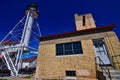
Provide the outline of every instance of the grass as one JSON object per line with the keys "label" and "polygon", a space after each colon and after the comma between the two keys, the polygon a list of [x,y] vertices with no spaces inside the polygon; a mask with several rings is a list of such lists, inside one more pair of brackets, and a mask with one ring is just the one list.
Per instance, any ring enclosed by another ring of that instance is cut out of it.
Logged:
{"label": "grass", "polygon": [[29,79],[33,77],[33,75],[30,75],[26,76],[22,77],[22,78]]}
{"label": "grass", "polygon": [[0,80],[7,80],[9,79],[4,79],[0,78]]}

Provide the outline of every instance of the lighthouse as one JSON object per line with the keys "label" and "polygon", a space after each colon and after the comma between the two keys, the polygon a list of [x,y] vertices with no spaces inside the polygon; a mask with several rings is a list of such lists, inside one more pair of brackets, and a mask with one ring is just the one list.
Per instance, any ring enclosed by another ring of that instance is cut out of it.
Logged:
{"label": "lighthouse", "polygon": [[[16,76],[20,75],[18,74],[20,69],[22,68],[23,63],[22,61],[23,55],[30,52],[30,49],[35,49],[35,48],[30,46],[29,43],[30,45],[30,39],[31,41],[30,37],[32,36],[32,32],[33,28],[35,25],[36,21],[35,21],[38,17],[38,15],[39,11],[38,6],[35,2],[31,2],[27,7],[25,11],[25,17],[22,18],[13,28],[3,39],[0,43],[0,53],[1,53],[0,55],[4,57],[1,57],[4,59],[5,63],[6,66],[9,71],[10,69],[11,75],[12,76]],[[24,27],[18,26],[22,24],[22,25]],[[20,30],[21,28],[23,30],[22,31]],[[38,28],[39,30],[39,26],[37,26]],[[14,36],[14,38],[12,37],[10,36]],[[20,39],[19,37],[20,34]],[[36,25],[38,25],[37,23]],[[19,32],[17,32],[15,31],[17,31]],[[20,32],[18,31],[20,31],[22,32]],[[7,45],[6,43],[7,41]],[[16,40],[18,41],[15,41]]]}
{"label": "lighthouse", "polygon": [[20,48],[19,48],[16,60],[15,65],[15,66],[18,73],[19,69],[21,69],[23,64],[22,63],[22,58],[23,56],[25,51],[24,50],[28,51],[30,39],[31,34],[33,25],[34,25],[34,20],[38,18],[38,14],[39,10],[38,9],[38,5],[36,3],[32,2],[27,6],[25,13],[26,14],[26,18],[23,31],[22,34],[22,36],[20,42]]}
{"label": "lighthouse", "polygon": [[27,16],[26,18],[26,22],[25,23],[23,32],[20,44],[27,47],[29,43],[31,32],[32,27],[34,22],[34,19],[38,18],[38,14],[39,10],[38,9],[38,5],[36,3],[32,2],[27,6],[27,8],[25,12]]}

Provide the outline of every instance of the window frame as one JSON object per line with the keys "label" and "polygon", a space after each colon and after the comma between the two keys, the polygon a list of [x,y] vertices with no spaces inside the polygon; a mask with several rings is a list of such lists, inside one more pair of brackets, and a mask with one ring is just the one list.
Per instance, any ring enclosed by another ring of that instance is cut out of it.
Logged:
{"label": "window frame", "polygon": [[[75,41],[75,42],[59,43],[59,44],[56,44],[56,56],[73,56],[73,55],[80,55],[83,54],[82,44],[81,44],[81,41]],[[64,50],[60,53],[61,50]],[[58,47],[61,46],[62,48]],[[64,47],[66,46],[67,48]],[[67,46],[69,44],[69,46]],[[70,50],[69,48],[71,48]],[[61,49],[61,50],[58,49]],[[78,44],[78,43],[80,43]],[[61,46],[62,45],[62,46]],[[76,47],[77,47],[77,48]],[[68,49],[67,49],[68,48]]]}
{"label": "window frame", "polygon": [[65,71],[66,77],[76,77],[76,71],[74,70],[67,70]]}

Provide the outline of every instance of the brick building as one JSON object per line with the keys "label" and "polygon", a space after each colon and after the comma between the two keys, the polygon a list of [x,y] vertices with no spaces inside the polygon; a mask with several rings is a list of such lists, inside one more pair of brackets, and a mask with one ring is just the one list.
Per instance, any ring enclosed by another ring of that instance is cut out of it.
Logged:
{"label": "brick building", "polygon": [[[41,37],[40,38],[41,43],[40,41],[38,60],[37,58],[36,76],[34,77],[41,79],[62,79],[83,80],[96,80],[97,76],[96,71],[97,73],[97,67],[102,66],[109,66],[114,68],[115,69],[120,69],[120,56],[119,58],[120,52],[120,43],[116,35],[112,30],[115,26],[116,25],[111,25],[99,27],[96,28],[96,25],[94,20],[92,16],[92,14],[85,14],[81,15],[75,14],[75,17],[76,31],[72,32],[54,35]],[[100,60],[99,62],[99,57],[103,62],[105,64],[101,64]],[[96,63],[100,64],[96,67]],[[95,58],[98,57],[97,59]]]}

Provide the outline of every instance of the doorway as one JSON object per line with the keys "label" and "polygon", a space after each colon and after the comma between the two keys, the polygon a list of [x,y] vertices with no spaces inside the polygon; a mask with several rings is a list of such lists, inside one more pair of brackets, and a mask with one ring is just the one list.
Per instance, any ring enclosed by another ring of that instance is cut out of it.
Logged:
{"label": "doorway", "polygon": [[110,58],[109,60],[109,55],[107,49],[107,47],[106,47],[104,39],[94,39],[93,42],[95,52],[96,56],[97,58],[98,56],[97,61],[99,65],[101,64],[100,61],[101,60],[104,64],[101,65],[111,65]]}

